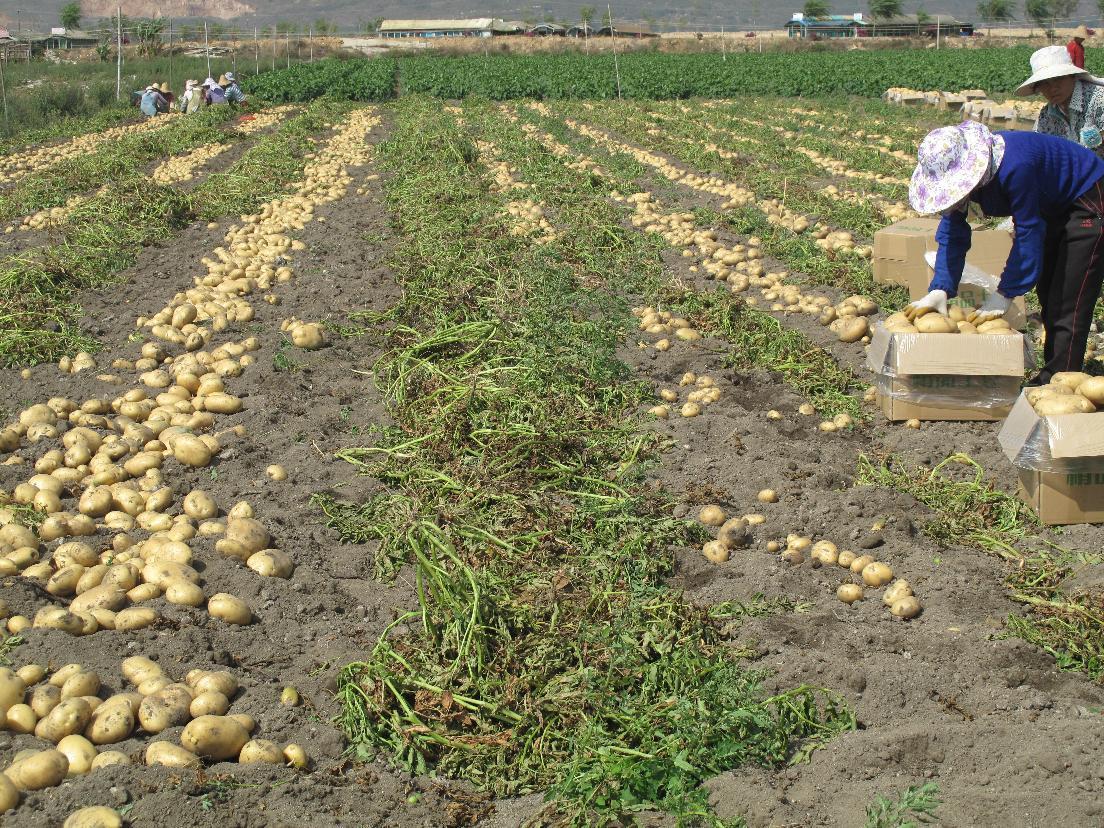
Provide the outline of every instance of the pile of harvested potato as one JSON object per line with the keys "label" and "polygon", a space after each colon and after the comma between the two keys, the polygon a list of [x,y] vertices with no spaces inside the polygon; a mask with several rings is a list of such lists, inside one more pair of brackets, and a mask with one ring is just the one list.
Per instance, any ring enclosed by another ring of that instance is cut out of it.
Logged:
{"label": "pile of harvested potato", "polygon": [[[687,393],[686,401],[677,409],[682,417],[691,418],[701,415],[706,407],[720,399],[721,391],[713,378],[707,375],[699,376],[692,372],[686,372],[680,380],[679,386],[684,388],[692,385],[696,387]],[[667,419],[671,414],[672,406],[679,401],[679,392],[673,389],[663,389],[658,393],[664,404],[651,407],[649,413],[660,419]]]}
{"label": "pile of harvested potato", "polygon": [[967,319],[975,310],[967,306],[950,305],[947,316],[932,312],[917,316],[911,320],[902,312],[895,313],[888,317],[883,324],[890,333],[932,333],[1000,335],[1009,335],[1016,334],[1004,318],[996,318],[976,325]]}
{"label": "pile of harvested potato", "polygon": [[716,538],[704,544],[702,551],[707,560],[713,563],[722,563],[730,559],[732,550],[749,547],[752,539],[752,527],[759,526],[765,522],[764,516],[757,513],[746,514],[741,517],[727,518],[723,509],[716,505],[706,505],[699,510],[698,519],[702,524],[717,530]]}
{"label": "pile of harvested potato", "polygon": [[191,670],[183,682],[173,682],[156,662],[142,656],[131,656],[121,663],[122,674],[136,689],[100,699],[101,677],[77,664],[69,664],[49,675],[42,665],[28,664],[15,671],[0,667],[0,712],[5,730],[34,736],[56,747],[19,751],[0,779],[0,808],[6,810],[17,805],[20,792],[57,786],[68,777],[86,774],[110,765],[133,763],[125,752],[102,748],[128,740],[140,732],[151,736],[181,725],[180,745],[167,741],[150,742],[145,754],[145,763],[198,768],[203,760],[280,764],[303,768],[308,764],[304,750],[294,743],[282,748],[267,740],[250,738],[256,722],[246,714],[226,714],[239,684],[230,672]]}
{"label": "pile of harvested potato", "polygon": [[1028,401],[1039,416],[1050,416],[1079,413],[1093,413],[1104,404],[1104,377],[1092,376],[1082,372],[1059,372],[1054,375],[1048,385],[1027,389],[1026,396]]}
{"label": "pile of harvested potato", "polygon": [[649,306],[633,308],[632,312],[635,317],[639,318],[639,329],[644,332],[663,337],[651,345],[656,350],[662,352],[668,351],[673,344],[669,336],[673,335],[675,340],[690,342],[700,340],[703,336],[686,319],[675,317],[670,311],[659,311]]}
{"label": "pile of harvested potato", "polygon": [[[868,554],[861,555],[849,550],[839,550],[835,543],[826,539],[815,542],[809,537],[791,533],[786,538],[784,544],[775,540],[768,541],[764,548],[768,553],[778,554],[783,561],[791,565],[800,565],[808,559],[815,568],[837,566],[848,570],[863,583],[844,583],[838,587],[836,594],[840,601],[850,604],[865,598],[864,588],[879,589],[894,580],[893,568]],[[700,523],[716,530],[715,538],[705,543],[702,549],[703,556],[712,563],[719,564],[729,560],[733,550],[747,548],[752,542],[752,528],[765,522],[763,514],[749,514],[728,519],[722,507],[711,504],[700,508],[697,518]],[[907,581],[898,579],[886,591],[882,600],[896,618],[911,619],[918,615],[922,607]],[[759,501],[769,503],[778,501],[777,495],[772,489],[759,492]]]}

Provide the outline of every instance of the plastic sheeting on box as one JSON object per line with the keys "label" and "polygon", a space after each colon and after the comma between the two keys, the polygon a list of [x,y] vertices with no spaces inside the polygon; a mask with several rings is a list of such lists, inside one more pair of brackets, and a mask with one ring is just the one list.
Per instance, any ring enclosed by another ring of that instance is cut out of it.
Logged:
{"label": "plastic sheeting on box", "polygon": [[1104,412],[1041,417],[1037,414],[1023,394],[1017,401],[1002,427],[998,437],[1002,450],[1014,466],[1024,470],[1057,473],[1094,473],[1104,471]]}
{"label": "plastic sheeting on box", "polygon": [[997,376],[925,375],[896,376],[885,374],[875,376],[875,386],[879,395],[915,404],[938,408],[979,409],[984,410],[1010,407],[1019,395],[1021,380],[1017,377]]}

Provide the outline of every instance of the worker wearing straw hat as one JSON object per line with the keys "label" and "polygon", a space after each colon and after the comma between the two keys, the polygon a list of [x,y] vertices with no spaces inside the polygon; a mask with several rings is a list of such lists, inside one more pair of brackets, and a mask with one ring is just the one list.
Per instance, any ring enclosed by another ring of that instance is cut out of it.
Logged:
{"label": "worker wearing straw hat", "polygon": [[171,90],[167,82],[162,82],[159,86],[159,90],[165,100],[165,107],[161,111],[166,113],[170,111],[175,97]]}
{"label": "worker wearing straw hat", "polygon": [[955,297],[972,237],[966,209],[976,203],[987,216],[1014,218],[1015,238],[997,289],[970,318],[977,323],[1003,316],[1013,299],[1035,288],[1041,307],[1045,333],[1044,366],[1030,384],[1046,384],[1056,372],[1082,369],[1088,334],[1104,278],[1104,162],[1089,150],[1064,138],[1024,131],[990,132],[985,125],[971,121],[930,131],[919,147],[917,164],[910,185],[909,197],[912,208],[922,214],[942,213],[936,236],[938,244],[935,271],[927,296],[909,305],[905,313],[911,318],[931,312],[946,314],[948,297]]}
{"label": "worker wearing straw hat", "polygon": [[1014,92],[1021,97],[1040,93],[1048,102],[1040,113],[1035,126],[1036,132],[1063,137],[1079,143],[1104,157],[1104,80],[1098,79],[1074,65],[1067,50],[1055,44],[1038,50],[1031,56],[1032,75]]}
{"label": "worker wearing straw hat", "polygon": [[1083,44],[1085,40],[1094,34],[1093,30],[1088,29],[1085,25],[1080,25],[1075,31],[1066,48],[1074,65],[1081,69],[1085,69],[1085,54]]}
{"label": "worker wearing straw hat", "polygon": [[224,106],[228,105],[224,91],[220,85],[212,78],[208,77],[205,81],[203,85],[205,92],[205,100],[208,106]]}

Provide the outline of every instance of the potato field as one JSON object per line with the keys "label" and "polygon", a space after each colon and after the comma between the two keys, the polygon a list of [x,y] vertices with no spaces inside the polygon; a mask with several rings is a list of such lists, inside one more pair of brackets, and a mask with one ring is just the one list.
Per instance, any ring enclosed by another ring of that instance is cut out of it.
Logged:
{"label": "potato field", "polygon": [[889,422],[875,405],[865,347],[878,320],[898,325],[907,292],[872,280],[873,233],[908,216],[907,187],[919,139],[957,114],[887,105],[872,97],[448,97],[425,81],[384,102],[357,101],[356,89],[391,89],[371,62],[320,98],[310,67],[281,95],[277,73],[259,76],[249,111],[166,116],[8,152],[0,165],[0,455],[0,809],[4,826],[693,826],[1092,826],[1104,820],[1104,531],[1093,525],[1045,528],[1021,501],[994,422]]}

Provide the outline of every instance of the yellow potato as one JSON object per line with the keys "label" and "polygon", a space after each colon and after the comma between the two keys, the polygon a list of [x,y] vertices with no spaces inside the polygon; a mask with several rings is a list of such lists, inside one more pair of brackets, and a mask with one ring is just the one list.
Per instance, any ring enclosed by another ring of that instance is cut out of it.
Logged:
{"label": "yellow potato", "polygon": [[1091,413],[1095,411],[1095,407],[1089,400],[1077,394],[1042,397],[1034,406],[1035,412],[1041,416],[1057,416],[1080,413]]}
{"label": "yellow potato", "polygon": [[5,713],[10,707],[23,701],[26,688],[26,683],[17,673],[6,667],[1,667],[0,672],[0,714]]}
{"label": "yellow potato", "polygon": [[70,698],[60,702],[43,718],[36,724],[35,733],[37,737],[56,744],[66,736],[83,732],[91,719],[92,711],[88,703],[82,698]]}
{"label": "yellow potato", "polygon": [[1084,397],[1097,406],[1104,405],[1104,377],[1088,377],[1077,386],[1077,393]]}
{"label": "yellow potato", "polygon": [[202,605],[205,601],[205,596],[201,587],[196,584],[186,580],[172,579],[164,583],[165,589],[164,597],[168,602],[176,605],[197,607]]}
{"label": "yellow potato", "polygon": [[147,765],[160,765],[177,768],[192,768],[199,767],[201,763],[199,758],[182,747],[166,741],[161,741],[150,744],[145,753],[145,761]]}
{"label": "yellow potato", "polygon": [[69,759],[58,750],[49,749],[34,753],[13,763],[4,773],[19,791],[40,790],[58,785],[65,779],[69,766]]}
{"label": "yellow potato", "polygon": [[252,622],[252,612],[248,605],[241,599],[227,593],[218,593],[209,599],[207,608],[210,615],[231,624],[246,625]]}
{"label": "yellow potato", "polygon": [[20,798],[20,791],[12,781],[6,774],[0,774],[0,814],[1,814],[18,806]]}
{"label": "yellow potato", "polygon": [[911,587],[908,582],[902,579],[898,579],[891,584],[886,590],[883,596],[883,601],[886,605],[891,606],[899,600],[913,594]]}
{"label": "yellow potato", "polygon": [[837,590],[837,596],[840,601],[850,604],[863,599],[864,595],[862,587],[856,584],[847,583],[839,586]]}
{"label": "yellow potato", "polygon": [[83,736],[74,734],[62,738],[57,746],[57,750],[65,755],[69,762],[67,776],[83,775],[91,771],[91,765],[97,753],[95,746]]}
{"label": "yellow potato", "polygon": [[243,747],[249,740],[249,733],[240,723],[231,717],[207,715],[193,720],[186,725],[180,736],[180,742],[183,748],[201,757],[218,760],[225,760],[235,758],[239,755]]}
{"label": "yellow potato", "polygon": [[42,718],[49,714],[61,701],[61,689],[52,685],[47,684],[36,686],[32,692],[29,704],[36,715],[40,718]]}
{"label": "yellow potato", "polygon": [[192,701],[191,696],[165,688],[145,698],[139,707],[138,718],[143,730],[152,734],[159,733],[168,728],[185,724],[190,720],[189,707]]}
{"label": "yellow potato", "polygon": [[206,715],[224,716],[231,705],[228,699],[223,693],[213,690],[209,690],[196,695],[189,708],[190,715],[194,718]]}
{"label": "yellow potato", "polygon": [[929,313],[915,319],[913,322],[914,326],[922,333],[958,333],[957,325],[948,318],[936,313]]}
{"label": "yellow potato", "polygon": [[878,562],[871,562],[861,570],[861,577],[866,585],[877,588],[889,582],[893,577],[893,571],[888,565]]}
{"label": "yellow potato", "polygon": [[243,746],[239,754],[238,760],[240,764],[252,764],[259,763],[280,765],[284,763],[284,753],[274,742],[263,739],[256,739],[248,742]]}
{"label": "yellow potato", "polygon": [[285,579],[289,578],[294,570],[294,563],[288,555],[277,549],[267,549],[256,552],[249,557],[246,562],[247,567],[265,577],[275,577]]}
{"label": "yellow potato", "polygon": [[292,743],[285,746],[283,753],[287,764],[298,769],[303,769],[307,768],[309,761],[306,753],[302,747],[297,744]]}
{"label": "yellow potato", "polygon": [[39,718],[28,704],[19,703],[11,706],[6,712],[5,723],[6,730],[22,734],[32,734]]}
{"label": "yellow potato", "polygon": [[1087,380],[1092,379],[1091,375],[1078,371],[1069,371],[1065,372],[1057,372],[1051,378],[1050,383],[1053,385],[1063,385],[1067,387],[1072,391],[1078,391],[1081,384]]}
{"label": "yellow potato", "polygon": [[98,754],[92,763],[91,769],[96,770],[113,765],[124,765],[133,763],[128,755],[119,751],[103,751]]}
{"label": "yellow potato", "polygon": [[85,730],[85,735],[92,744],[98,745],[118,743],[128,738],[135,729],[135,713],[131,700],[124,696],[116,696],[100,705],[93,713],[89,724]]}
{"label": "yellow potato", "polygon": [[853,343],[858,341],[869,333],[869,324],[866,316],[858,316],[848,318],[844,320],[837,333],[839,340],[845,343]]}
{"label": "yellow potato", "polygon": [[220,693],[229,699],[233,698],[239,687],[238,681],[231,673],[224,671],[199,671],[192,683],[192,687],[197,694],[209,692],[216,692]]}
{"label": "yellow potato", "polygon": [[115,617],[115,630],[130,631],[145,628],[159,620],[161,616],[157,611],[149,608],[131,607],[117,613]]}
{"label": "yellow potato", "polygon": [[891,612],[894,616],[906,619],[910,619],[919,614],[922,608],[918,599],[913,596],[908,596],[897,601],[891,607]]}
{"label": "yellow potato", "polygon": [[271,535],[259,521],[249,517],[234,517],[227,522],[225,538],[238,544],[249,554],[271,547]]}
{"label": "yellow potato", "polygon": [[126,606],[127,601],[125,592],[112,584],[107,584],[94,587],[78,595],[70,604],[70,610],[75,613],[79,612],[86,613],[99,609],[106,609],[116,613]]}
{"label": "yellow potato", "polygon": [[70,815],[65,821],[62,828],[120,828],[123,824],[122,819],[114,809],[106,806],[90,806],[81,809]]}
{"label": "yellow potato", "polygon": [[722,525],[725,521],[725,514],[721,507],[714,505],[708,505],[701,508],[698,514],[698,520],[707,526],[717,527]]}

